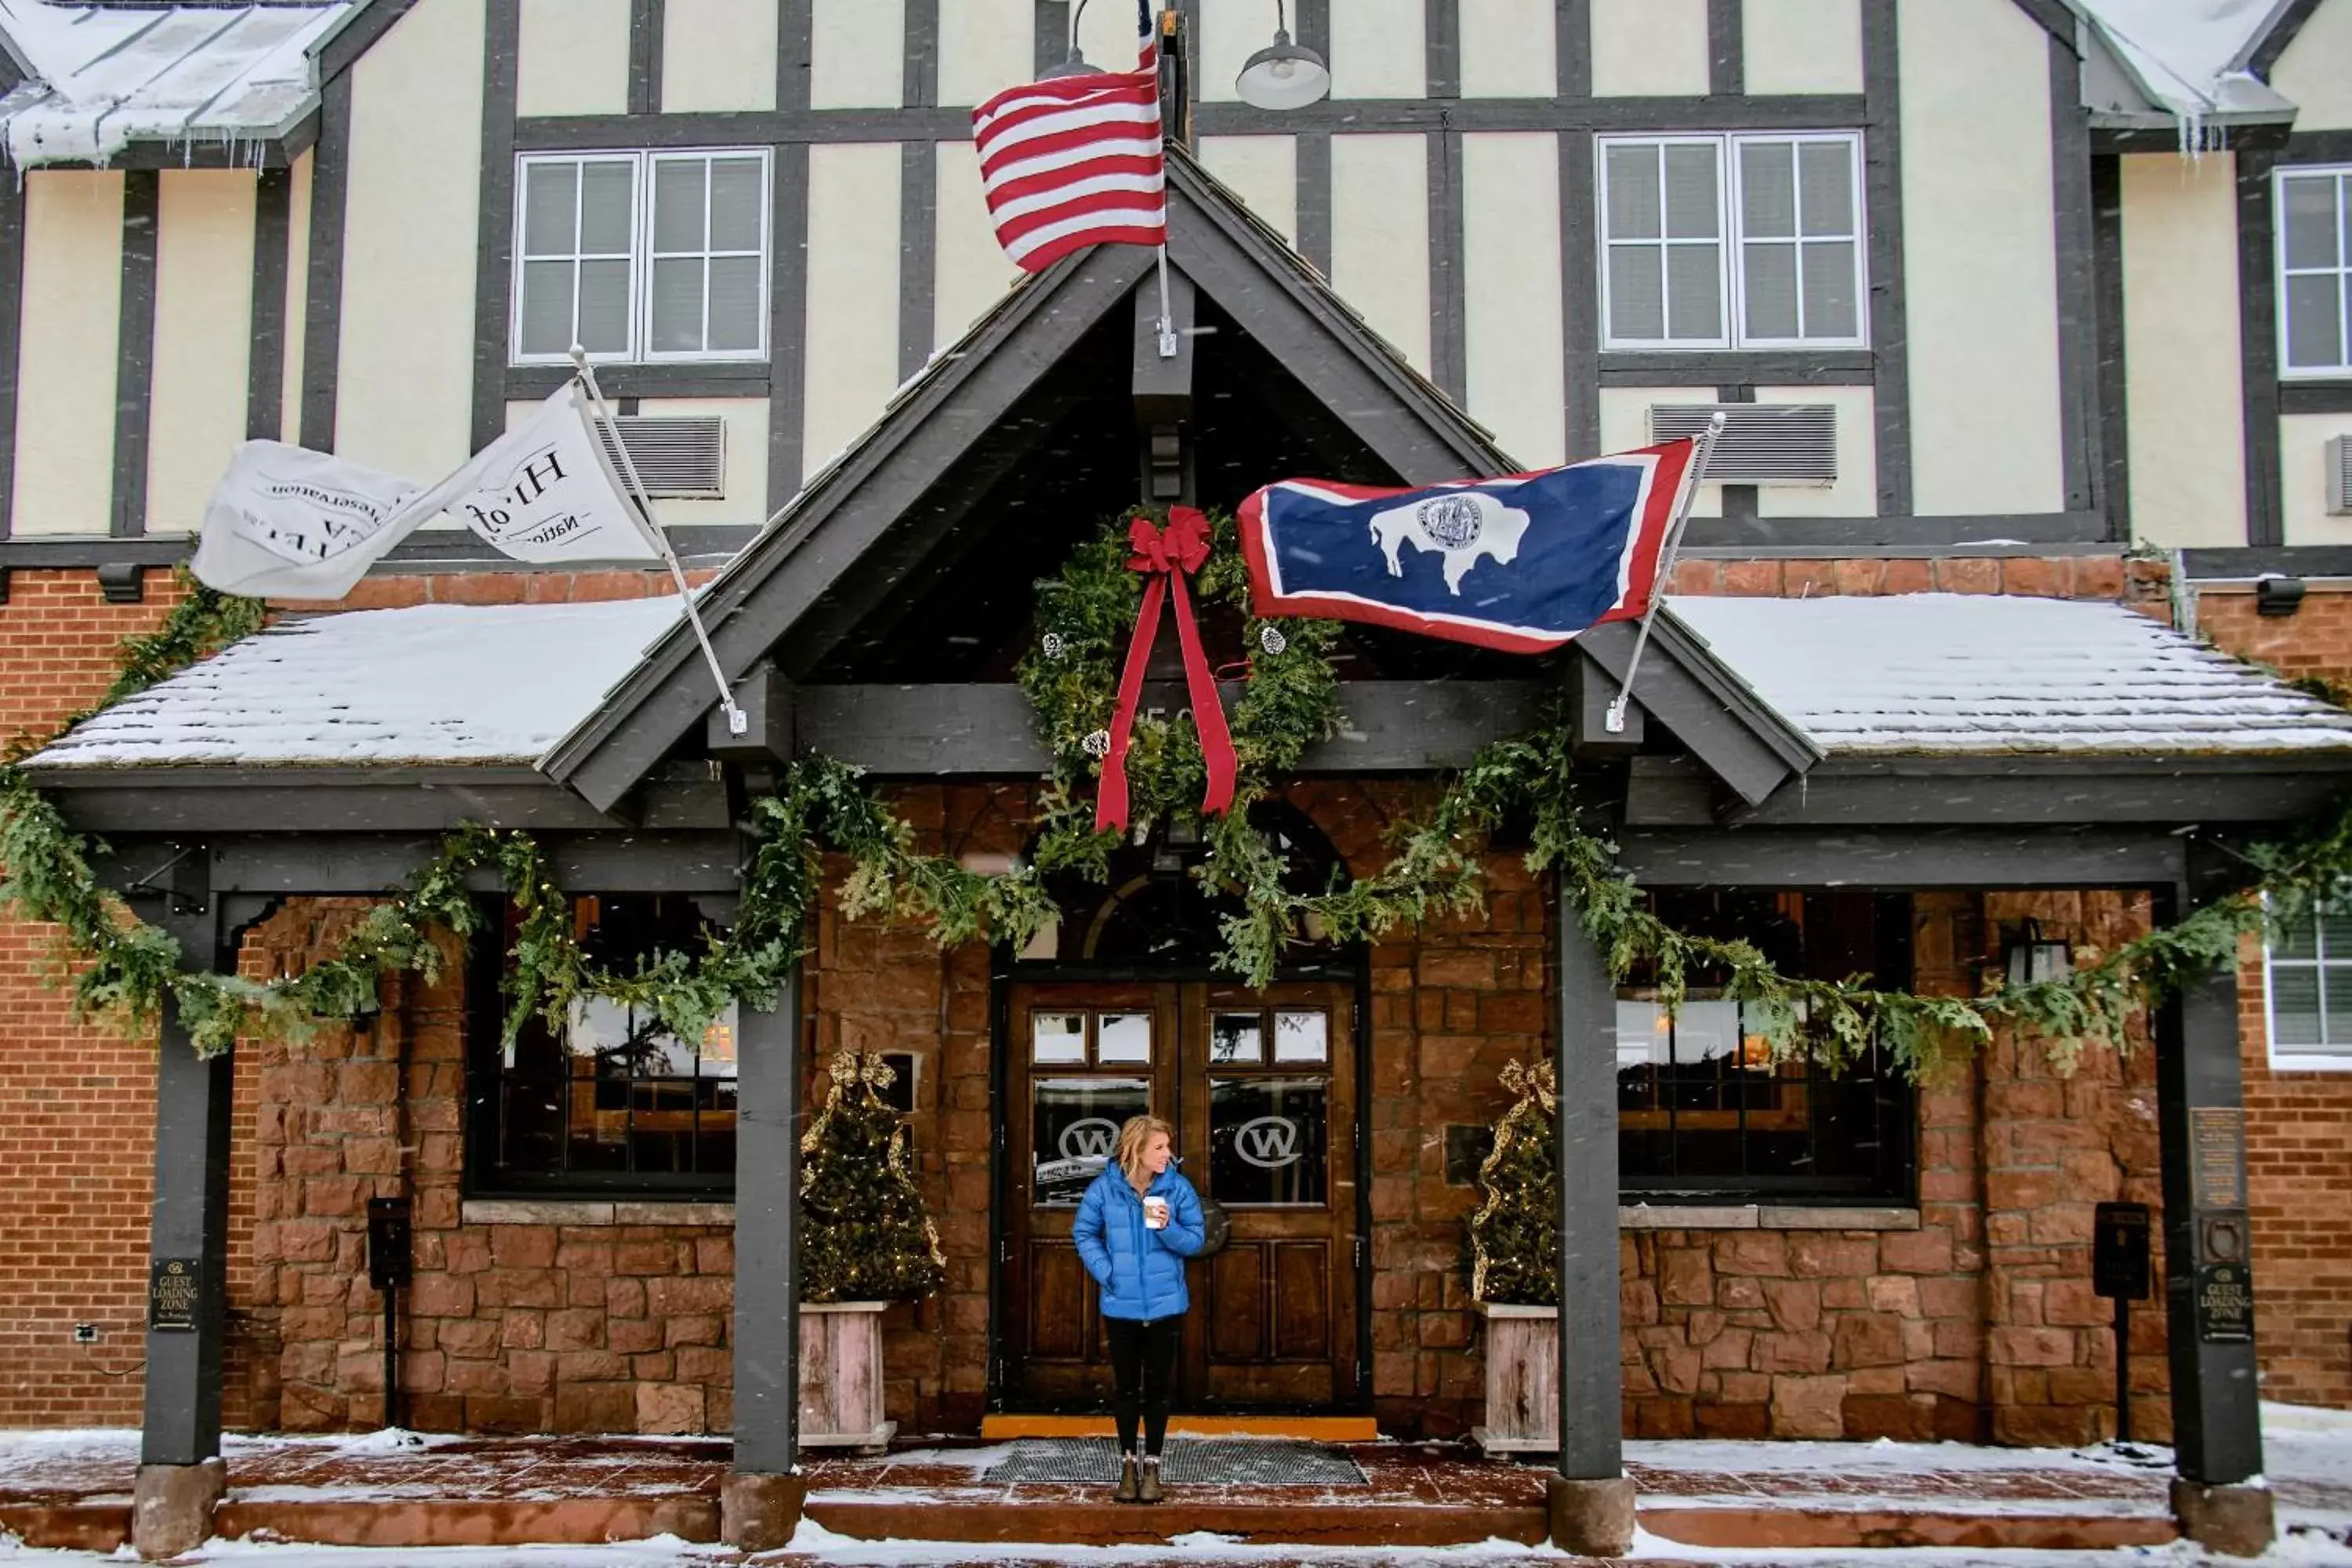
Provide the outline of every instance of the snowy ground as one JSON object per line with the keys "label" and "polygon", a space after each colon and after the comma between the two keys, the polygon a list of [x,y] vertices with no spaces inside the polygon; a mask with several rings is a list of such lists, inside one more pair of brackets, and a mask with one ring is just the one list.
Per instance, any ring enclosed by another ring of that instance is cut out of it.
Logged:
{"label": "snowy ground", "polygon": [[[805,1522],[791,1551],[752,1561],[822,1568],[943,1568],[952,1565],[1149,1568],[1191,1563],[1228,1563],[1236,1568],[1470,1568],[1540,1559],[1565,1561],[1553,1552],[1502,1542],[1451,1549],[1387,1550],[1254,1546],[1211,1535],[1177,1536],[1165,1546],[1082,1549],[854,1541]],[[1728,1462],[1753,1478],[1786,1478],[1796,1490],[1809,1473],[1862,1479],[2019,1469],[2022,1458],[2037,1469],[2058,1474],[2165,1463],[2160,1451],[2134,1462],[2104,1450],[2032,1455],[1947,1445],[1629,1443],[1628,1462],[1659,1468],[1720,1469]],[[2303,1568],[2352,1568],[2352,1414],[2273,1405],[2263,1408],[2267,1478],[2281,1495],[2282,1541],[2263,1562]],[[373,1550],[217,1541],[180,1562],[246,1568],[710,1568],[746,1561],[723,1548],[658,1538],[597,1547]],[[1727,1564],[1753,1568],[2180,1568],[2236,1560],[2209,1558],[2187,1545],[2099,1552],[1963,1550],[1739,1552],[1696,1548],[1646,1534],[1636,1542],[1633,1560],[1652,1563]],[[68,1455],[106,1455],[131,1436],[119,1432],[0,1433],[0,1480],[13,1467],[47,1464]],[[129,1558],[26,1549],[0,1536],[0,1568],[75,1568]],[[306,1439],[351,1451],[416,1443],[404,1434]]]}

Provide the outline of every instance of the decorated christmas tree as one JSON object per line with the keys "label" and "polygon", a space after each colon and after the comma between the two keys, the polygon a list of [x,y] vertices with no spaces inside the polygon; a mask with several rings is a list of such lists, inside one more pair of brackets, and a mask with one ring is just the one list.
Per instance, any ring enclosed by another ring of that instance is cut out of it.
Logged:
{"label": "decorated christmas tree", "polygon": [[1495,1125],[1493,1147],[1481,1165],[1477,1182],[1484,1199],[1471,1220],[1474,1299],[1484,1302],[1544,1306],[1559,1305],[1558,1236],[1559,1184],[1555,1139],[1556,1093],[1552,1065],[1540,1060],[1530,1067],[1515,1062],[1506,1066],[1501,1081],[1516,1100]]}
{"label": "decorated christmas tree", "polygon": [[906,1129],[880,1093],[895,1074],[878,1055],[845,1050],[832,1059],[827,1100],[802,1138],[803,1300],[812,1302],[921,1299],[944,1282],[944,1258],[911,1167]]}

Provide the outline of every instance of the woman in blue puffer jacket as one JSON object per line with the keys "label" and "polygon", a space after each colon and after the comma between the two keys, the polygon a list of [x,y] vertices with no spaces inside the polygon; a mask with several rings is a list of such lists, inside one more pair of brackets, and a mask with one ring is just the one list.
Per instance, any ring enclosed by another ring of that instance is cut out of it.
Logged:
{"label": "woman in blue puffer jacket", "polygon": [[[1138,1116],[1123,1124],[1115,1157],[1088,1186],[1073,1228],[1076,1249],[1099,1288],[1116,1385],[1116,1417],[1123,1465],[1114,1501],[1155,1503],[1161,1499],[1160,1457],[1169,1414],[1173,1367],[1188,1301],[1184,1261],[1202,1247],[1204,1231],[1201,1201],[1186,1178],[1172,1168],[1172,1128],[1156,1117]],[[1144,1427],[1144,1447],[1139,1469],[1137,1444],[1139,1420]]]}

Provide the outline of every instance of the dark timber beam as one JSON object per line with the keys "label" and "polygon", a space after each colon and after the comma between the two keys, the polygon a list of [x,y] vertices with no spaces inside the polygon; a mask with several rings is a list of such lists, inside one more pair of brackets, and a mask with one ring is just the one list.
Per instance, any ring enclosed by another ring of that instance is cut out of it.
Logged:
{"label": "dark timber beam", "polygon": [[1160,351],[1160,292],[1156,278],[1148,275],[1134,291],[1134,336],[1132,356],[1132,390],[1139,424],[1146,427],[1188,420],[1192,416],[1197,292],[1190,278],[1172,270],[1169,278],[1169,298],[1177,353],[1163,358]]}
{"label": "dark timber beam", "polygon": [[[1654,621],[1651,645],[1634,679],[1633,696],[1639,704],[1748,805],[1762,803],[1790,778],[1806,771],[1819,757],[1811,743],[1720,668],[1703,645],[1667,612]],[[1613,683],[1622,684],[1630,668],[1638,629],[1627,621],[1595,626],[1578,639],[1578,647]]]}
{"label": "dark timber beam", "polygon": [[733,1326],[733,1469],[722,1484],[722,1536],[730,1544],[751,1552],[777,1549],[790,1541],[798,1521],[806,1482],[793,1474],[799,1435],[797,1207],[802,979],[796,963],[771,1009],[742,1006],[740,1017]]}
{"label": "dark timber beam", "polygon": [[1557,1157],[1559,1173],[1559,1473],[1549,1482],[1552,1544],[1572,1554],[1616,1557],[1631,1549],[1634,1519],[1634,1487],[1623,1472],[1620,1343],[1619,1172],[1615,985],[1605,958],[1579,924],[1576,909],[1554,886],[1553,923],[1558,944]]}
{"label": "dark timber beam", "polygon": [[761,763],[780,767],[789,763],[793,754],[793,686],[771,664],[761,663],[733,685],[732,697],[748,721],[746,732],[740,736],[730,733],[724,710],[714,708],[706,719],[705,749],[713,757],[740,763]]}
{"label": "dark timber beam", "polygon": [[[2240,1045],[2237,970],[2228,963],[2162,1004],[2156,1017],[2168,1337],[2177,1468],[2172,1501],[2185,1535],[2223,1552],[2253,1557],[2266,1550],[2274,1533],[2271,1495],[2266,1487],[2245,1485],[2263,1471]],[[2201,845],[2192,847],[2189,876],[2159,890],[2156,920],[2168,924],[2231,884],[2218,856]]]}
{"label": "dark timber beam", "polygon": [[1632,828],[1619,833],[1620,864],[1645,887],[1706,886],[1903,888],[2034,888],[2142,887],[2176,880],[2183,865],[2181,840],[2173,834],[2027,829],[2010,831],[1940,828],[1892,833],[1790,830],[1680,831]]}
{"label": "dark timber beam", "polygon": [[[211,1535],[212,1509],[226,1487],[220,1448],[225,1340],[232,1058],[228,1053],[199,1059],[175,1004],[166,998],[157,1050],[154,1170],[141,1458],[134,1495],[132,1535],[142,1556],[151,1559],[188,1552]],[[204,878],[205,848],[195,844],[155,884],[175,884],[139,901],[140,912],[179,942],[184,969],[219,968],[223,962],[217,910]]]}
{"label": "dark timber beam", "polygon": [[[211,879],[216,892],[281,897],[371,894],[398,886],[424,868],[440,849],[438,837],[390,835],[310,835],[239,836],[216,841],[211,854]],[[580,892],[713,893],[735,891],[743,854],[740,840],[731,832],[699,831],[669,834],[547,835],[538,838],[548,874],[561,886]],[[118,858],[135,876],[144,871],[144,846],[125,845]],[[486,868],[468,876],[467,886],[476,891],[495,892],[500,884],[495,872]]]}

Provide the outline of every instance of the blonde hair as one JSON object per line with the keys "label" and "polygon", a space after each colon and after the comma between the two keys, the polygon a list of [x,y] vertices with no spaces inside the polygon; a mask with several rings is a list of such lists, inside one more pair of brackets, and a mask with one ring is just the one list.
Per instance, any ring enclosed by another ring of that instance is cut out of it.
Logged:
{"label": "blonde hair", "polygon": [[1144,1157],[1153,1133],[1166,1134],[1172,1146],[1174,1129],[1166,1121],[1149,1115],[1139,1115],[1129,1119],[1122,1126],[1116,1147],[1117,1163],[1131,1183],[1142,1170]]}

